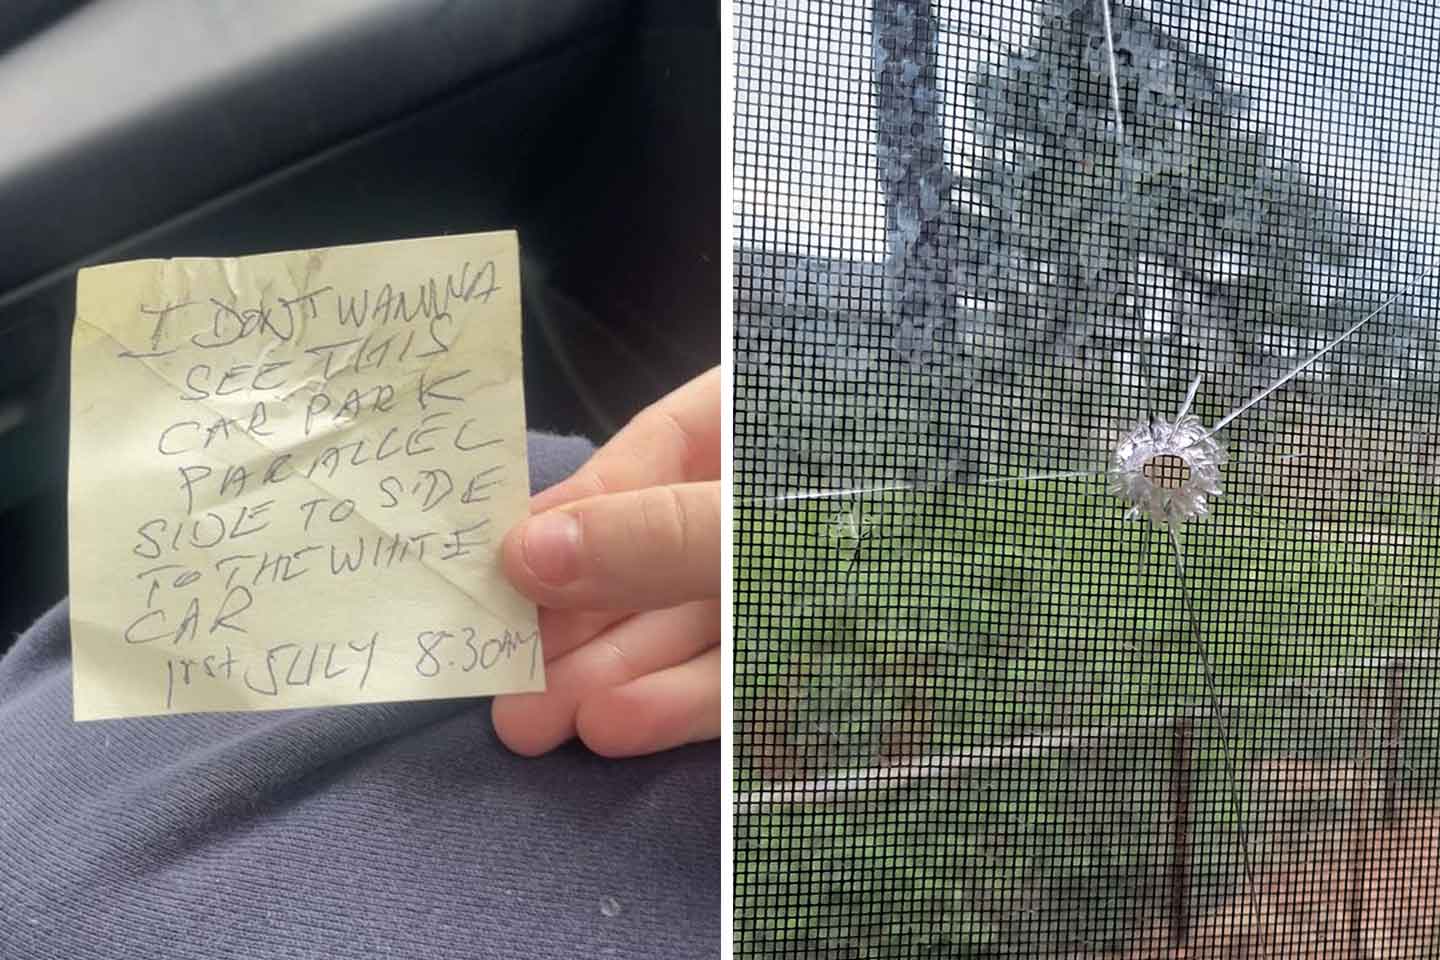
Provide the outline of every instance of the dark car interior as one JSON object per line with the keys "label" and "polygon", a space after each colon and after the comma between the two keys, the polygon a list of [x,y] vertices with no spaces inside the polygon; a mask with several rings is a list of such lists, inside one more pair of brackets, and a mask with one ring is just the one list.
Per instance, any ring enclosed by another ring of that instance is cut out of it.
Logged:
{"label": "dark car interior", "polygon": [[522,257],[527,415],[532,428],[604,438],[647,403],[719,361],[720,126],[719,11],[715,0],[216,0],[9,0],[0,7],[0,649],[66,592],[66,511],[68,356],[76,270],[87,265],[148,257],[219,256],[509,228],[519,231]]}

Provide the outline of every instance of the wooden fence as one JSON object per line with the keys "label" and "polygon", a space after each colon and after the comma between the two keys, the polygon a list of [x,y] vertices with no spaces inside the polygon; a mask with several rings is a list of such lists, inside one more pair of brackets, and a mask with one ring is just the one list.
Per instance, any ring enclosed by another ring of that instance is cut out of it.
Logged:
{"label": "wooden fence", "polygon": [[[1170,731],[1167,802],[1169,806],[1169,860],[1167,881],[1170,942],[1177,948],[1189,943],[1192,930],[1195,761],[1195,722],[1234,712],[1238,705],[1232,701],[1212,708],[1194,709],[1094,726],[1059,729],[1023,736],[998,744],[946,755],[913,758],[888,765],[852,769],[817,778],[779,782],[735,796],[736,817],[793,807],[823,807],[920,787],[933,786],[978,770],[1008,766],[1065,753],[1097,750],[1141,731]],[[1407,670],[1419,661],[1440,661],[1440,650],[1422,650],[1353,661],[1337,669],[1381,669],[1384,675],[1383,720],[1378,726],[1379,760],[1376,780],[1381,792],[1379,818],[1386,823],[1395,823],[1402,813],[1404,725]],[[1349,856],[1346,899],[1351,945],[1357,957],[1363,955],[1364,855]],[[1369,777],[1361,777],[1353,800],[1357,818],[1367,817],[1372,797]],[[1365,830],[1355,830],[1353,843],[1364,843]]]}

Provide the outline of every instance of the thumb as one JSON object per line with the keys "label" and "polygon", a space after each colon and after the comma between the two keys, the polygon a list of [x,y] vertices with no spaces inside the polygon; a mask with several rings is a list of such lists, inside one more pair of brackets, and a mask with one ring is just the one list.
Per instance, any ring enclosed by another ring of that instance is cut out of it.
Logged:
{"label": "thumb", "polygon": [[588,498],[533,516],[508,532],[502,547],[502,564],[507,577],[519,591],[543,607],[630,610],[657,609],[718,595],[720,584],[720,490],[718,481],[659,486]]}

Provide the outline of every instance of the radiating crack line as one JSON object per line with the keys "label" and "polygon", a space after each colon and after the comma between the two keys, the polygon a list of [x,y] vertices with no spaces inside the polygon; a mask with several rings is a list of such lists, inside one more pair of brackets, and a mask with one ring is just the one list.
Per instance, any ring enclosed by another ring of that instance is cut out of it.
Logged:
{"label": "radiating crack line", "polygon": [[1088,470],[1034,473],[1023,475],[983,479],[952,484],[944,482],[929,484],[895,483],[871,486],[797,492],[767,497],[743,499],[739,502],[747,504],[770,504],[819,499],[829,499],[889,492],[920,492],[952,486],[959,487],[989,486],[1059,479],[1076,479],[1106,474],[1106,467]]}
{"label": "radiating crack line", "polygon": [[755,503],[775,503],[816,499],[826,499],[867,495],[873,493],[899,491],[911,491],[916,489],[916,485],[905,483],[896,483],[862,487],[857,487],[826,490],[797,492],[763,498],[753,498],[744,502]]}
{"label": "radiating crack line", "polygon": [[1109,0],[1099,0],[1105,36],[1109,72],[1110,92],[1116,127],[1117,141],[1122,148],[1125,140],[1122,112],[1119,93],[1118,70],[1113,38]]}
{"label": "radiating crack line", "polygon": [[1422,271],[1374,309],[1348,328],[1339,336],[1222,418],[1201,437],[1184,449],[1189,449],[1223,429],[1230,423],[1293,379],[1331,351],[1343,343],[1422,282],[1435,274],[1438,264],[1433,264]]}
{"label": "radiating crack line", "polygon": [[1261,934],[1261,924],[1254,898],[1258,892],[1248,832],[1245,822],[1239,787],[1239,771],[1234,750],[1234,743],[1226,714],[1219,699],[1215,670],[1202,634],[1190,591],[1182,549],[1175,527],[1172,523],[1167,528],[1168,537],[1172,550],[1185,613],[1194,646],[1200,658],[1210,709],[1214,712],[1224,746],[1227,777],[1228,797],[1237,826],[1242,863],[1245,876],[1245,889],[1242,894],[1254,930]]}
{"label": "radiating crack line", "polygon": [[1198,374],[1193,380],[1180,407],[1166,440],[1167,443],[1172,439],[1181,422],[1190,411],[1204,376]]}

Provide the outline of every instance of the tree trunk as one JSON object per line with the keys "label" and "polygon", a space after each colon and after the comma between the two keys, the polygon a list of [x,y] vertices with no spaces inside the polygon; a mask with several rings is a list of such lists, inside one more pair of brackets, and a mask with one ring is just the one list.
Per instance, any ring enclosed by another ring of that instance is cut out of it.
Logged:
{"label": "tree trunk", "polygon": [[952,177],[946,165],[940,95],[937,86],[938,45],[935,17],[930,0],[872,0],[873,47],[877,113],[877,159],[886,208],[887,239],[886,302],[893,319],[896,351],[911,362],[923,362],[931,352],[935,334],[957,308],[954,286],[955,223],[950,213]]}

